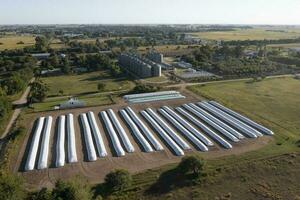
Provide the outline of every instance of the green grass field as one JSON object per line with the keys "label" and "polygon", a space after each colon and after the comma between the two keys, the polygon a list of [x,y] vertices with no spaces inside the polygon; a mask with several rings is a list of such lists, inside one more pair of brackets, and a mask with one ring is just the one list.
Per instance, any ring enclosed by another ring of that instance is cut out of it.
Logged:
{"label": "green grass field", "polygon": [[300,132],[299,134],[300,126],[299,122],[300,116],[300,89],[299,91],[300,81],[293,78],[278,78],[274,79],[266,79],[260,82],[244,82],[226,83],[221,85],[215,84],[209,85],[202,87],[190,87],[190,90],[198,94],[217,101],[255,120],[261,122],[278,133],[274,136],[279,139],[289,137],[292,139],[300,138]]}
{"label": "green grass field", "polygon": [[112,79],[109,73],[105,71],[97,72],[86,73],[78,75],[68,75],[49,77],[45,77],[41,79],[49,88],[48,96],[56,96],[60,95],[59,92],[61,90],[63,91],[63,95],[77,95],[82,94],[93,93],[98,92],[97,85],[100,83],[104,83],[105,87],[103,92],[117,91],[124,90],[128,90],[134,87],[134,83],[123,79]]}
{"label": "green grass field", "polygon": [[245,82],[217,83],[204,86],[192,86],[188,88],[195,93],[209,99],[213,99],[235,110],[272,129],[275,133],[274,140],[261,149],[242,154],[238,156],[234,155],[216,159],[206,159],[206,175],[201,183],[195,183],[187,182],[179,176],[174,173],[175,163],[161,168],[149,170],[134,176],[134,185],[119,199],[170,199],[174,200],[197,199],[202,200],[219,199],[245,200],[262,199],[281,199],[294,200],[300,198],[299,183],[300,175],[299,171],[300,163],[300,150],[296,143],[300,138],[300,125],[299,121],[300,117],[300,81],[292,78],[278,78],[274,79],[268,79],[258,82]]}
{"label": "green grass field", "polygon": [[[85,103],[85,106],[97,106],[113,104],[114,103],[109,96],[110,95],[97,94],[95,95],[82,95],[77,98]],[[59,104],[64,102],[68,100],[68,97],[56,97],[52,98],[47,98],[44,102],[40,103],[36,103],[32,105],[34,112],[38,112],[43,111],[53,110],[55,106],[58,106]]]}
{"label": "green grass field", "polygon": [[267,29],[259,28],[254,28],[252,29],[238,29],[235,31],[223,31],[209,32],[205,32],[191,33],[191,35],[198,37],[202,39],[211,40],[222,40],[226,41],[235,40],[255,40],[274,39],[272,40],[281,39],[287,39],[296,38],[300,37],[300,30],[298,29],[292,30],[294,29],[286,29],[285,32],[281,32],[267,31]]}

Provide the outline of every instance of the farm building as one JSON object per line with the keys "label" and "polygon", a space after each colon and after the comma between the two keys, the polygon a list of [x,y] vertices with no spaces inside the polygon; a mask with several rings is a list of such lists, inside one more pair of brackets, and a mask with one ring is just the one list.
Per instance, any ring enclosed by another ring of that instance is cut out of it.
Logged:
{"label": "farm building", "polygon": [[59,109],[64,109],[75,108],[84,107],[85,105],[85,103],[81,101],[76,98],[72,98],[74,97],[71,98],[67,101],[59,105]]}
{"label": "farm building", "polygon": [[161,66],[158,64],[148,59],[139,57],[139,56],[132,54],[121,54],[119,57],[119,64],[123,67],[124,67],[131,72],[142,78],[154,77],[158,77],[161,76]]}

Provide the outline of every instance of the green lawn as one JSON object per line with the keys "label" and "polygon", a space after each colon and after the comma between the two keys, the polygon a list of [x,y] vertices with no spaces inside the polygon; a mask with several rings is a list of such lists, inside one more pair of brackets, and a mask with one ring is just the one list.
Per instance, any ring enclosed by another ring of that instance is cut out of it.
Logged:
{"label": "green lawn", "polygon": [[122,90],[126,90],[130,89],[134,87],[134,83],[130,81],[123,79],[111,79],[111,76],[105,70],[100,72],[96,72],[86,73],[78,75],[67,75],[50,77],[46,77],[41,79],[44,83],[46,83],[49,88],[48,96],[56,96],[60,95],[59,92],[61,90],[63,91],[63,95],[75,95],[98,92],[97,87],[98,83],[105,83],[105,87],[103,92],[117,91]]}
{"label": "green lawn", "polygon": [[[112,100],[111,99],[108,95],[104,95],[99,94],[95,95],[87,95],[79,96],[78,99],[84,101],[86,106],[99,106],[104,105],[113,104]],[[68,97],[57,97],[53,98],[49,98],[44,101],[45,102],[40,103],[36,103],[32,105],[35,112],[44,111],[53,110],[54,106],[58,106],[59,104],[64,102],[68,100]]]}

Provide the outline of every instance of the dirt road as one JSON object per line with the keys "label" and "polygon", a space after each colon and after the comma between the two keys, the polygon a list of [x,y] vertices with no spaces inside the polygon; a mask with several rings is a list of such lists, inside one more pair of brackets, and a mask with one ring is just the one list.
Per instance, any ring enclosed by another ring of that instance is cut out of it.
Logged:
{"label": "dirt road", "polygon": [[[19,106],[25,105],[27,102],[27,98],[30,92],[31,87],[30,84],[29,84],[24,92],[20,98],[20,99],[17,100],[13,102],[13,105],[16,107],[15,110],[14,110],[10,120],[5,130],[2,134],[0,140],[1,140],[6,137],[16,120],[21,112],[22,108]],[[35,79],[36,78],[32,78],[29,83],[32,83]]]}

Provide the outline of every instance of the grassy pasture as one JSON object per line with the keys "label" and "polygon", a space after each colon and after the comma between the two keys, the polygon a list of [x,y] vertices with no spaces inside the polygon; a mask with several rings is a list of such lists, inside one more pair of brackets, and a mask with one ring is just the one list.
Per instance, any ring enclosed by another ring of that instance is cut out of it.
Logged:
{"label": "grassy pasture", "polygon": [[300,89],[299,91],[300,81],[293,78],[277,78],[275,79],[268,79],[258,82],[245,82],[223,83],[222,85],[216,84],[208,85],[203,87],[197,86],[190,87],[190,90],[198,94],[217,101],[255,120],[264,124],[274,130],[276,134],[274,137],[280,141],[288,137],[292,140],[295,139],[300,138],[300,125],[299,121],[300,117]]}
{"label": "grassy pasture", "polygon": [[300,37],[300,30],[296,29],[295,30],[291,29],[286,29],[285,32],[269,31],[266,30],[268,29],[257,28],[253,28],[255,29],[238,29],[235,31],[223,31],[209,32],[205,32],[191,33],[191,35],[198,37],[202,39],[211,40],[222,40],[226,41],[235,40],[259,40],[270,39],[274,40],[279,39],[289,39],[296,38]]}
{"label": "grassy pasture", "polygon": [[[0,52],[1,50],[10,49],[18,49],[23,48],[29,46],[31,46],[35,44],[35,37],[31,35],[8,35],[0,37],[0,43],[2,43],[0,46]],[[21,41],[25,43],[23,44],[16,44]]]}
{"label": "grassy pasture", "polygon": [[[99,93],[100,94],[92,95],[82,95],[78,97],[78,99],[84,102],[86,106],[98,106],[112,104],[114,103],[108,95],[104,95]],[[41,103],[37,103],[33,104],[33,108],[35,112],[44,111],[53,110],[54,106],[57,106],[62,103],[68,100],[68,97],[56,97],[52,98],[49,98],[45,100],[45,101]]]}
{"label": "grassy pasture", "polygon": [[127,81],[123,79],[111,79],[111,76],[105,70],[100,72],[96,72],[86,73],[78,75],[68,75],[49,77],[45,77],[41,79],[49,88],[48,96],[56,96],[60,95],[59,92],[61,90],[63,91],[63,95],[77,95],[82,94],[93,93],[98,92],[97,85],[101,82],[106,84],[103,92],[126,90],[130,89],[134,87],[134,83],[130,81]]}

